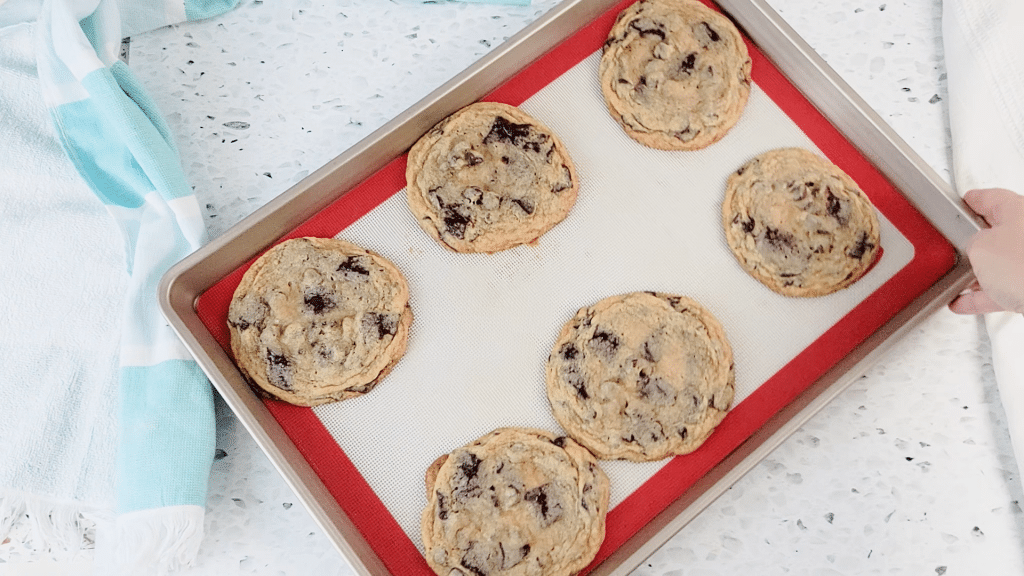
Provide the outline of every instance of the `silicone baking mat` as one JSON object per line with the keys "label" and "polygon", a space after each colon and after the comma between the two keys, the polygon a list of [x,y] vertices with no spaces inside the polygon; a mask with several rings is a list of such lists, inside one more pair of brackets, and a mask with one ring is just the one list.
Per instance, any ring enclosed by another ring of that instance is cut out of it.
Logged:
{"label": "silicone baking mat", "polygon": [[[954,265],[955,249],[821,116],[751,43],[754,86],[741,120],[721,141],[699,152],[665,152],[644,147],[629,139],[608,114],[596,79],[601,48],[614,19],[629,1],[613,8],[485,98],[519,106],[559,134],[577,165],[581,184],[578,200],[567,219],[533,244],[490,255],[451,253],[422,232],[405,205],[405,157],[400,157],[282,239],[304,236],[337,236],[378,252],[395,263],[409,280],[414,319],[406,355],[378,387],[363,397],[310,409],[267,400],[268,408],[389,570],[402,575],[432,574],[421,556],[420,516],[426,503],[423,473],[435,458],[500,426],[527,426],[561,432],[550,412],[544,389],[544,364],[560,328],[579,308],[614,294],[646,289],[686,295],[702,303],[721,321],[734,350],[737,387],[735,407],[707,442],[695,453],[653,463],[601,462],[613,485],[606,539],[594,563],[602,561],[829,368],[947,272]],[[883,256],[865,277],[848,289],[820,298],[796,299],[779,296],[744,274],[729,251],[721,227],[720,208],[727,176],[754,155],[780,146],[801,146],[828,157],[855,178],[881,214]],[[227,305],[245,269],[244,265],[203,294],[196,303],[199,317],[228,352]]]}

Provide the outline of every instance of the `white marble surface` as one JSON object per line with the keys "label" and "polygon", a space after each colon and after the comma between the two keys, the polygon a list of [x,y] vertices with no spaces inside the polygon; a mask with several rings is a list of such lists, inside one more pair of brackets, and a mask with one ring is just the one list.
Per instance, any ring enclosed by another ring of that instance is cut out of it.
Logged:
{"label": "white marble surface", "polygon": [[[868,372],[637,569],[634,576],[690,576],[744,573],[829,575],[840,574],[1024,574],[1024,519],[1021,487],[992,370],[988,343],[980,322],[942,310],[917,327]],[[206,22],[164,28],[132,39],[130,63],[170,122],[188,178],[196,187],[212,236],[217,235],[386,122],[556,4],[555,0],[537,0],[529,7],[404,0],[299,0],[292,2],[247,2],[232,12]],[[950,148],[941,39],[941,0],[767,0],[941,176],[950,179]],[[217,444],[221,451],[212,471],[205,540],[194,574],[348,575],[352,573],[233,415],[219,404]],[[60,568],[31,549],[31,534],[17,533],[0,548],[0,574],[81,573],[90,565],[88,548]]]}

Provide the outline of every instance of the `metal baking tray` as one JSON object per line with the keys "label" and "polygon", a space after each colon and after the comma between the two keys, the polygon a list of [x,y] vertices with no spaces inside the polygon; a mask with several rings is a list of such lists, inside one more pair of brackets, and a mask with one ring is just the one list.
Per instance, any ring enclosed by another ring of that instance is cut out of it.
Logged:
{"label": "metal baking tray", "polygon": [[[361,576],[384,576],[392,574],[348,517],[264,403],[248,386],[230,357],[197,314],[197,301],[207,290],[406,152],[421,135],[450,113],[488,94],[615,6],[622,0],[566,0],[450,81],[168,271],[159,285],[159,303],[169,322],[234,413],[257,442],[335,546]],[[626,575],[871,366],[896,341],[920,321],[944,305],[974,280],[963,252],[969,238],[979,229],[979,223],[946,183],[762,0],[718,0],[717,6],[736,23],[793,87],[879,171],[956,250],[953,267],[837,362],[702,476],[699,480],[587,573],[596,575]]]}

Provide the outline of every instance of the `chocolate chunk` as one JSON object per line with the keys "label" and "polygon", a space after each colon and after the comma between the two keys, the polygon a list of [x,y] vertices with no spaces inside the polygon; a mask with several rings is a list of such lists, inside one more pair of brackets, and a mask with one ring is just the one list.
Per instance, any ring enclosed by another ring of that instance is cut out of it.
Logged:
{"label": "chocolate chunk", "polygon": [[472,479],[476,477],[479,472],[479,468],[481,461],[476,455],[470,452],[465,452],[458,465],[459,473],[467,479]]}
{"label": "chocolate chunk", "polygon": [[552,188],[552,193],[558,193],[572,187],[572,176],[568,167],[563,164],[562,167],[562,180],[554,186]]}
{"label": "chocolate chunk", "polygon": [[580,399],[587,400],[590,398],[588,391],[586,387],[586,383],[581,375],[571,370],[565,377],[566,381],[576,392]]}
{"label": "chocolate chunk", "polygon": [[444,203],[441,199],[438,193],[443,187],[441,186],[435,186],[437,187],[430,188],[427,195],[431,205],[434,210],[440,211],[444,205]]}
{"label": "chocolate chunk", "polygon": [[236,321],[229,320],[229,323],[232,327],[242,331],[246,330],[251,326],[250,322],[249,322],[244,319],[240,319]]}
{"label": "chocolate chunk", "polygon": [[550,525],[561,518],[563,511],[562,504],[550,493],[548,484],[544,484],[528,491],[524,495],[525,500],[535,505],[543,526],[546,527]]}
{"label": "chocolate chunk", "polygon": [[323,345],[319,342],[312,342],[311,345],[316,351],[318,356],[324,361],[329,362],[333,361],[334,357],[334,353],[333,349],[325,345]]}
{"label": "chocolate chunk", "polygon": [[528,543],[521,546],[511,546],[507,551],[503,544],[499,541],[499,548],[502,555],[501,570],[508,570],[522,562],[530,552],[531,547]]}
{"label": "chocolate chunk", "polygon": [[291,362],[285,355],[276,353],[268,349],[267,352],[267,377],[271,384],[284,390],[291,390],[292,369]]}
{"label": "chocolate chunk", "polygon": [[741,221],[739,213],[734,217],[733,222],[735,224],[740,224],[744,232],[748,234],[752,233],[755,227],[755,222],[752,217],[749,217],[745,220]]}
{"label": "chocolate chunk", "polygon": [[592,310],[588,310],[585,314],[581,320],[581,325],[587,327],[591,326],[595,314]]}
{"label": "chocolate chunk", "polygon": [[826,209],[829,215],[836,219],[840,225],[846,225],[848,221],[848,217],[844,209],[845,207],[843,202],[837,197],[833,193],[827,186],[826,188]]}
{"label": "chocolate chunk", "polygon": [[769,227],[765,229],[764,239],[769,245],[777,250],[788,252],[792,252],[795,247],[795,239],[792,234],[787,233],[774,228]]}
{"label": "chocolate chunk", "polygon": [[533,130],[531,124],[516,124],[499,115],[495,119],[490,130],[483,140],[484,145],[497,141],[504,142],[517,146],[522,146],[533,134]]}
{"label": "chocolate chunk", "polygon": [[522,209],[522,211],[529,215],[533,214],[535,207],[533,203],[526,199],[512,199],[511,201]]}
{"label": "chocolate chunk", "polygon": [[787,184],[787,189],[790,193],[793,201],[798,202],[805,199],[807,196],[807,189],[801,184],[795,182],[791,182]]}
{"label": "chocolate chunk", "polygon": [[459,205],[453,206],[444,206],[441,212],[441,214],[447,233],[459,239],[464,239],[466,230],[471,223],[471,219],[468,214],[465,214],[467,211],[466,207]]}
{"label": "chocolate chunk", "polygon": [[716,42],[720,40],[719,34],[705,21],[701,23],[711,41]]}
{"label": "chocolate chunk", "polygon": [[681,131],[674,133],[674,137],[678,139],[683,142],[688,142],[692,140],[697,136],[698,132],[693,130],[688,126],[687,128]]}
{"label": "chocolate chunk", "polygon": [[678,433],[683,441],[686,439],[688,435],[688,429],[685,427],[678,431]]}
{"label": "chocolate chunk", "polygon": [[686,56],[681,63],[679,68],[682,73],[691,74],[695,65],[696,53],[692,52]]}
{"label": "chocolate chunk", "polygon": [[658,348],[656,345],[652,346],[652,341],[646,341],[642,346],[641,354],[643,359],[647,361],[652,363],[657,361],[654,351]]}
{"label": "chocolate chunk", "polygon": [[340,272],[350,272],[362,275],[369,275],[369,271],[363,262],[363,256],[349,256],[346,260],[341,263],[336,270]]}
{"label": "chocolate chunk", "polygon": [[611,333],[602,329],[598,328],[592,337],[589,342],[590,347],[600,354],[609,359],[614,357],[620,345],[620,341],[618,337]]}
{"label": "chocolate chunk", "polygon": [[[586,510],[589,511],[590,509],[587,498],[593,490],[593,485],[590,483],[585,483],[585,484],[582,490],[581,506]],[[588,467],[591,473],[594,474],[594,467],[592,463]]]}
{"label": "chocolate chunk", "polygon": [[564,448],[566,444],[567,438],[566,436],[560,436],[556,438],[550,442],[555,445],[561,448]]}
{"label": "chocolate chunk", "polygon": [[437,504],[436,507],[436,514],[439,519],[443,521],[448,518],[449,512],[446,500],[444,495],[440,491],[436,491]]}
{"label": "chocolate chunk", "polygon": [[637,31],[642,37],[647,36],[653,36],[658,37],[663,42],[666,38],[666,34],[664,30],[664,25],[654,22],[648,18],[642,18],[632,21],[629,25],[629,27]]}
{"label": "chocolate chunk", "polygon": [[641,370],[639,375],[638,384],[638,392],[641,397],[656,405],[666,406],[672,404],[676,398],[676,391],[672,386],[660,378],[655,377],[651,378],[645,371]]}
{"label": "chocolate chunk", "polygon": [[478,541],[472,541],[459,564],[477,576],[488,576],[489,570],[492,566],[496,564],[493,554],[493,550],[489,550],[487,545]]}
{"label": "chocolate chunk", "polygon": [[363,394],[367,393],[373,389],[376,385],[378,381],[375,381],[359,386],[349,388],[349,391],[357,394]]}
{"label": "chocolate chunk", "polygon": [[875,244],[869,241],[867,232],[862,232],[855,246],[848,251],[847,254],[850,258],[854,258],[859,260],[863,258],[864,254],[875,248]]}
{"label": "chocolate chunk", "polygon": [[470,452],[463,452],[459,454],[455,473],[452,479],[454,486],[452,492],[453,497],[457,500],[462,500],[479,496],[481,491],[478,476],[481,460],[474,454]]}
{"label": "chocolate chunk", "polygon": [[535,153],[540,153],[541,149],[541,145],[547,142],[548,136],[543,134],[539,134],[536,141],[529,141],[522,144],[522,147],[524,150],[531,151]]}
{"label": "chocolate chunk", "polygon": [[386,335],[393,335],[396,333],[399,319],[397,315],[393,314],[385,314],[373,312],[367,312],[362,319],[362,328],[365,333],[372,334],[379,339],[383,339]]}
{"label": "chocolate chunk", "polygon": [[754,158],[744,165],[739,168],[736,172],[737,175],[741,175],[747,170],[756,165],[760,163],[760,158]]}
{"label": "chocolate chunk", "polygon": [[319,290],[315,290],[306,293],[304,297],[304,303],[306,311],[310,312],[317,315],[321,315],[330,310],[336,307],[335,301],[328,295]]}
{"label": "chocolate chunk", "polygon": [[565,360],[570,360],[574,359],[578,356],[579,352],[578,348],[574,344],[570,342],[563,345],[560,351],[560,353]]}
{"label": "chocolate chunk", "polygon": [[650,413],[638,411],[631,405],[627,410],[626,415],[629,419],[629,429],[631,430],[629,442],[643,445],[649,443],[655,443],[659,442],[665,437],[660,424]]}
{"label": "chocolate chunk", "polygon": [[633,91],[637,96],[641,96],[646,89],[647,85],[647,76],[642,75],[634,86]]}
{"label": "chocolate chunk", "polygon": [[484,161],[483,157],[475,154],[472,151],[468,150],[464,154],[464,159],[469,166],[475,166],[480,164]]}

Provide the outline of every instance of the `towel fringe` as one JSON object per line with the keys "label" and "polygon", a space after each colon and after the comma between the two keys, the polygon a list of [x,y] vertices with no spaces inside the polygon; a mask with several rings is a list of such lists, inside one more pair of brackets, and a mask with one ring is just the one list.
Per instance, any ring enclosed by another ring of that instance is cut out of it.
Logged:
{"label": "towel fringe", "polygon": [[15,491],[5,490],[0,493],[0,542],[5,541],[16,525],[27,522],[31,530],[32,536],[31,545],[35,551],[45,551],[55,559],[64,559],[69,558],[84,548],[92,547],[95,525],[100,515],[96,510],[79,502],[59,500]]}
{"label": "towel fringe", "polygon": [[122,514],[112,521],[104,522],[99,526],[96,553],[96,573],[105,575],[160,576],[192,566],[198,553],[203,536],[204,508],[196,505],[181,505],[138,511]]}

